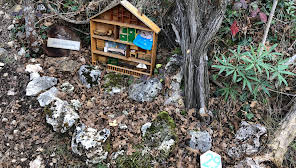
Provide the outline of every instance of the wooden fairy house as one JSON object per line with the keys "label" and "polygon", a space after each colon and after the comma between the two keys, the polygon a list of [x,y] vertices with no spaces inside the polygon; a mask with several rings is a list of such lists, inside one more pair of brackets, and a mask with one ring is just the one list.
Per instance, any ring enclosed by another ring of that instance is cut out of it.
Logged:
{"label": "wooden fairy house", "polygon": [[156,58],[157,44],[158,34],[161,29],[151,20],[129,2],[124,0],[114,4],[92,17],[90,23],[91,40],[92,62],[94,65],[98,62],[105,64],[108,70],[118,72],[123,74],[132,75],[136,77],[139,77],[143,75],[151,76],[154,70]]}

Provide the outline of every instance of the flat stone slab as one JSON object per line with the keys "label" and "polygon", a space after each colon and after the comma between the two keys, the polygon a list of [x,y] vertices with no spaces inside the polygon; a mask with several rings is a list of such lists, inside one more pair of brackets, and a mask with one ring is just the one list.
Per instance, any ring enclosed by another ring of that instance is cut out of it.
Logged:
{"label": "flat stone slab", "polygon": [[39,93],[52,87],[57,84],[57,79],[53,77],[44,76],[42,77],[34,78],[33,80],[28,83],[26,90],[26,96],[35,96],[39,94]]}

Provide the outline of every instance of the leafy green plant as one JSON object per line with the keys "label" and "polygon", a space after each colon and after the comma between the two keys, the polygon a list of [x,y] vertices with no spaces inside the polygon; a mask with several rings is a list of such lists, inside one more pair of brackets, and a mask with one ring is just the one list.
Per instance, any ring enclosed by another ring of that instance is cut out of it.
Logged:
{"label": "leafy green plant", "polygon": [[230,56],[228,57],[222,54],[220,57],[216,56],[217,64],[211,66],[219,70],[218,75],[222,76],[230,81],[225,83],[225,88],[220,89],[226,100],[230,96],[233,100],[241,92],[245,90],[249,92],[256,100],[258,93],[262,91],[265,94],[270,96],[269,89],[273,89],[276,85],[278,87],[284,84],[288,87],[288,83],[286,79],[287,75],[296,75],[288,70],[289,66],[285,63],[288,61],[283,59],[281,54],[273,51],[277,45],[274,45],[268,49],[264,48],[260,51],[261,47],[260,45],[257,49],[250,45],[250,50],[243,52],[242,51],[240,46],[238,46],[237,50],[230,50]]}

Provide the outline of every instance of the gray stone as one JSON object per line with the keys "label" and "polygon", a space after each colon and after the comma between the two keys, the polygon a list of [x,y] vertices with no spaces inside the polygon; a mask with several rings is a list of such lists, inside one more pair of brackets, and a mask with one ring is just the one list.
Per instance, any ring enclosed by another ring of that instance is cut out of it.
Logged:
{"label": "gray stone", "polygon": [[68,82],[66,82],[62,84],[60,88],[61,88],[62,92],[71,93],[74,91],[74,86]]}
{"label": "gray stone", "polygon": [[238,164],[233,167],[235,168],[262,168],[264,167],[254,161],[252,158],[246,157],[248,158],[246,158],[238,163]]}
{"label": "gray stone", "polygon": [[165,74],[166,78],[168,78],[170,82],[170,84],[166,94],[165,101],[165,105],[172,104],[176,105],[177,106],[183,106],[184,104],[183,99],[181,95],[182,92],[181,87],[181,82],[183,78],[183,70],[182,66],[183,62],[183,57],[178,55],[173,55],[170,59],[170,60],[165,67]]}
{"label": "gray stone", "polygon": [[54,100],[54,102],[49,111],[46,115],[46,122],[51,125],[52,125],[54,131],[64,133],[71,128],[74,124],[78,122],[79,118],[79,116],[76,112],[74,108],[65,101],[61,100],[57,98],[57,99]]}
{"label": "gray stone", "polygon": [[26,96],[35,96],[39,94],[39,93],[52,87],[57,84],[57,79],[53,77],[44,76],[42,77],[36,78],[29,82],[26,89]]}
{"label": "gray stone", "polygon": [[50,104],[50,103],[54,101],[57,97],[56,97],[58,93],[58,89],[56,87],[52,87],[51,89],[39,95],[37,99],[41,107],[43,107]]}
{"label": "gray stone", "polygon": [[6,56],[8,54],[7,50],[3,49],[5,48],[0,48],[0,59],[2,56]]}
{"label": "gray stone", "polygon": [[106,128],[100,131],[97,130],[93,128],[87,127],[83,124],[81,124],[76,127],[72,140],[71,146],[74,153],[87,158],[86,161],[87,164],[96,164],[101,162],[107,159],[108,152],[104,150],[104,144],[109,137],[110,135],[110,130],[106,129]]}
{"label": "gray stone", "polygon": [[119,150],[121,151],[118,151],[114,153],[112,153],[112,157],[111,155],[112,160],[116,160],[118,157],[118,156],[122,155],[120,156],[124,155],[125,150],[124,152],[124,150]]}
{"label": "gray stone", "polygon": [[23,46],[18,53],[19,56],[25,56],[26,52],[25,48]]}
{"label": "gray stone", "polygon": [[129,89],[129,98],[139,102],[149,102],[153,100],[159,93],[162,89],[162,84],[159,79],[154,78],[143,82],[131,85]]}
{"label": "gray stone", "polygon": [[211,136],[207,131],[190,131],[191,138],[189,144],[189,145],[191,148],[200,150],[202,153],[206,152],[211,149],[212,145],[212,141]]}
{"label": "gray stone", "polygon": [[227,154],[231,157],[235,159],[238,159],[245,155],[250,155],[254,154],[258,152],[260,147],[260,137],[266,133],[266,128],[259,124],[250,124],[244,121],[242,121],[240,129],[237,132],[235,136],[234,143],[236,146],[231,147],[227,152]]}
{"label": "gray stone", "polygon": [[142,136],[144,137],[147,129],[150,128],[152,123],[150,122],[149,122],[145,124],[141,127]]}
{"label": "gray stone", "polygon": [[83,84],[88,88],[90,88],[94,86],[99,85],[100,81],[101,71],[99,70],[97,70],[90,66],[84,65],[82,65],[79,70],[78,72],[79,78],[82,83]]}

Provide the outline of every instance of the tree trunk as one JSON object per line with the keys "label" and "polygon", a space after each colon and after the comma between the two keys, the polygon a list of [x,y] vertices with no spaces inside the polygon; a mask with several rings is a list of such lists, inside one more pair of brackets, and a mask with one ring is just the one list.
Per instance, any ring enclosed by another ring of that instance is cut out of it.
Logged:
{"label": "tree trunk", "polygon": [[[228,0],[212,1],[211,2],[203,0],[177,0],[178,16],[177,24],[172,26],[175,33],[185,59],[184,69],[185,91],[185,104],[187,109],[194,108],[206,109],[209,89],[209,83],[207,61],[208,61],[207,56],[208,46],[216,33],[219,29],[223,19],[224,13],[225,13]],[[175,26],[179,24],[179,27]]]}

